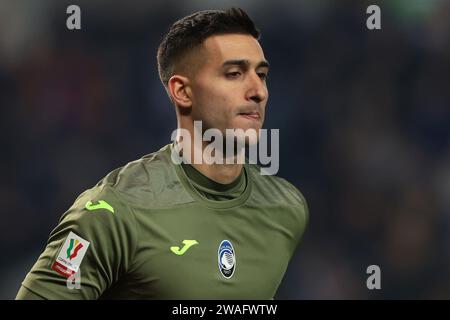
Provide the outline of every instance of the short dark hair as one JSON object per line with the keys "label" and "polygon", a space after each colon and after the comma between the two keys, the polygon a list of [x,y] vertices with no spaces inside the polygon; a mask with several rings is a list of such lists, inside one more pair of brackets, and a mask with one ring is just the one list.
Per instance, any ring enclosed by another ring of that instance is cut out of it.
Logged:
{"label": "short dark hair", "polygon": [[207,10],[196,12],[177,21],[172,25],[159,46],[157,54],[158,71],[161,80],[166,88],[169,80],[174,73],[175,62],[177,61],[193,49],[200,45],[209,37],[215,35],[236,33],[241,34],[249,34],[259,41],[260,31],[255,27],[254,23],[244,10],[237,8],[231,8],[225,11],[217,10]]}

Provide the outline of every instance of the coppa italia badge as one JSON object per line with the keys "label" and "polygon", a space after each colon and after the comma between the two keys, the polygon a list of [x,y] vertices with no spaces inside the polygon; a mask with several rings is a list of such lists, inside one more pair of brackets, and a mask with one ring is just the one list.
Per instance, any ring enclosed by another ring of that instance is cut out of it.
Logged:
{"label": "coppa italia badge", "polygon": [[63,245],[55,261],[52,266],[52,269],[67,278],[74,274],[78,271],[80,265],[89,246],[90,242],[89,242],[72,232],[70,232]]}

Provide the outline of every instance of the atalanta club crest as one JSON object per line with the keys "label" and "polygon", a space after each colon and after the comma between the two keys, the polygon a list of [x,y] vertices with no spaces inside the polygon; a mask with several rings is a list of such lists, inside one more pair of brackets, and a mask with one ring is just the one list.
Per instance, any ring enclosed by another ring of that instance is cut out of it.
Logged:
{"label": "atalanta club crest", "polygon": [[236,258],[235,254],[234,249],[230,241],[224,240],[219,244],[218,255],[218,261],[219,269],[221,273],[224,277],[228,279],[232,277],[234,273],[236,266]]}

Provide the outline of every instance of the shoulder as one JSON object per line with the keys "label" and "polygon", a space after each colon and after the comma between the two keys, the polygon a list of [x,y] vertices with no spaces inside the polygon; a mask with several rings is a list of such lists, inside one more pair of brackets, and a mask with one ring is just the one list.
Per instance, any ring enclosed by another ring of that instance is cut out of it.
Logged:
{"label": "shoulder", "polygon": [[164,155],[165,147],[157,151],[144,156],[139,159],[130,162],[125,165],[114,170],[107,174],[96,186],[108,185],[109,187],[113,188],[119,192],[126,192],[134,187],[148,184],[156,174],[160,173],[162,174],[169,169],[168,166],[166,157]]}
{"label": "shoulder", "polygon": [[170,145],[166,145],[157,151],[144,156],[112,171],[101,180],[97,184],[93,189],[102,190],[108,190],[121,200],[126,204],[132,207],[163,207],[192,201],[191,197],[185,192],[176,175],[172,162],[170,154]]}
{"label": "shoulder", "polygon": [[132,216],[128,207],[122,200],[115,190],[108,185],[104,184],[102,185],[98,185],[86,190],[78,196],[74,202],[66,212],[61,216],[60,223],[64,224],[64,226],[76,225],[81,229],[87,230],[101,226],[108,226],[108,228],[118,223],[127,225],[134,228],[134,217]]}
{"label": "shoulder", "polygon": [[[302,193],[291,183],[285,179],[279,176],[274,175],[264,174],[264,168],[262,168],[257,165],[247,165],[251,174],[253,183],[257,189],[263,189],[273,194],[273,196],[277,196],[283,199],[283,201],[288,201],[288,203],[306,205],[306,201]],[[262,191],[264,190],[257,190]]]}
{"label": "shoulder", "polygon": [[278,204],[294,208],[295,212],[299,213],[303,221],[307,223],[309,219],[309,210],[307,202],[303,194],[298,188],[288,181],[280,176],[264,174],[264,169],[257,165],[248,165],[249,170],[252,177],[254,191],[253,194],[259,203]]}

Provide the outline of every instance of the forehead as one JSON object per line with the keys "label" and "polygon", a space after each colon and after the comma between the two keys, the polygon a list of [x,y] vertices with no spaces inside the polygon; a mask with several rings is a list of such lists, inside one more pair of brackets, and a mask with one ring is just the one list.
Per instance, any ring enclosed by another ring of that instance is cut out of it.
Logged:
{"label": "forehead", "polygon": [[207,64],[216,66],[221,64],[227,60],[236,60],[240,59],[249,60],[251,64],[256,64],[265,59],[262,48],[257,40],[250,35],[238,34],[226,34],[224,35],[216,35],[209,37],[204,41],[203,46],[206,52],[206,60]]}

